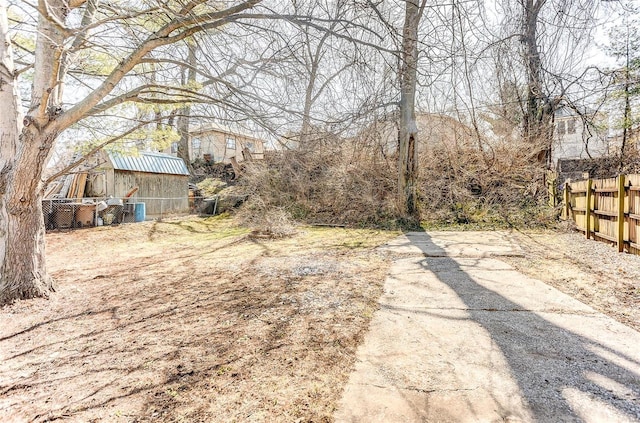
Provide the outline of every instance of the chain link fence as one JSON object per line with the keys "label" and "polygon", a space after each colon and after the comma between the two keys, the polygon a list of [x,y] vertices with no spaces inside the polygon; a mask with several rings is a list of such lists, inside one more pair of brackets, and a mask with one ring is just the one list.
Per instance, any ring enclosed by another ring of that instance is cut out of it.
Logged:
{"label": "chain link fence", "polygon": [[190,214],[217,214],[218,197],[210,198],[190,196],[175,198],[142,198],[138,197],[129,199],[101,198],[83,198],[80,203],[71,199],[46,199],[42,201],[42,206],[44,223],[47,230],[63,230],[102,226],[117,225],[125,223],[132,223]]}

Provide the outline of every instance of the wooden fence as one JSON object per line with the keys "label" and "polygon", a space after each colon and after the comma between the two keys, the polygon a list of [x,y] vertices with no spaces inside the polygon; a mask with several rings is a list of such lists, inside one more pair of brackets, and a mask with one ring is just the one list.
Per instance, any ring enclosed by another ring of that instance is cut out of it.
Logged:
{"label": "wooden fence", "polygon": [[573,220],[579,230],[583,231],[587,239],[591,238],[616,244],[620,253],[624,251],[634,254],[640,254],[640,175],[621,175],[617,178],[603,179],[590,179],[583,181],[565,183],[563,217]]}

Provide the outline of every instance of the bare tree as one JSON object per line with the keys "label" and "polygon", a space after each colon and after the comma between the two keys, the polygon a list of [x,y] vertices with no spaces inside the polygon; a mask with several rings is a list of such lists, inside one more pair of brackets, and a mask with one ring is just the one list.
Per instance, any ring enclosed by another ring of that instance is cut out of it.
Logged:
{"label": "bare tree", "polygon": [[418,130],[416,122],[415,106],[417,78],[418,50],[418,31],[422,14],[427,0],[405,0],[405,19],[403,27],[400,80],[401,93],[400,98],[400,116],[398,154],[398,182],[399,204],[401,213],[408,217],[418,218],[418,202],[416,188],[416,182],[418,169],[417,150],[417,140]]}
{"label": "bare tree", "polygon": [[[177,111],[178,115],[177,120],[177,128],[180,138],[177,150],[177,156],[183,159],[190,173],[193,172],[189,150],[189,146],[190,138],[189,133],[191,114],[191,105],[187,104]],[[187,40],[188,54],[186,66],[182,66],[181,75],[183,85],[191,86],[196,83],[196,46],[194,40]]]}
{"label": "bare tree", "polygon": [[524,136],[532,145],[542,140],[542,151],[537,159],[546,162],[550,156],[553,112],[556,104],[545,92],[542,79],[542,65],[538,42],[538,26],[541,11],[547,0],[525,0],[521,2],[523,11],[521,41],[523,46],[527,83],[526,106],[523,118],[523,126]]}
{"label": "bare tree", "polygon": [[[228,6],[210,5],[202,1],[179,3],[149,2],[142,4],[111,5],[98,9],[89,25],[76,18],[92,4],[83,0],[68,1],[50,0],[38,3],[37,33],[30,104],[21,129],[19,104],[14,95],[7,95],[3,89],[0,99],[2,114],[2,156],[0,160],[0,185],[2,196],[0,204],[0,282],[0,304],[23,298],[47,296],[53,288],[53,283],[45,268],[44,229],[41,203],[43,170],[60,133],[85,117],[95,115],[125,102],[145,101],[145,96],[161,89],[152,85],[137,86],[131,78],[151,52],[183,40],[203,31],[212,31],[240,21],[245,17],[245,12],[259,4],[260,0],[239,1]],[[114,63],[109,69],[91,74],[91,84],[86,84],[83,98],[66,107],[58,90],[64,61],[67,56],[65,49],[78,34],[96,33],[100,30],[123,36],[96,45],[97,37],[81,46],[93,45],[92,49],[112,56]],[[7,48],[11,43],[7,26],[7,3],[3,0],[0,4],[0,16],[2,20],[1,44],[3,85],[15,86],[16,78],[10,58],[12,52]],[[178,87],[168,91],[169,95],[182,92]],[[154,19],[138,19],[146,16]]]}
{"label": "bare tree", "polygon": [[[518,88],[514,92],[517,96],[522,112],[522,134],[532,147],[531,155],[543,166],[550,167],[553,136],[553,122],[555,112],[560,104],[569,101],[571,96],[583,96],[577,89],[583,80],[586,71],[583,63],[584,53],[590,41],[597,9],[597,2],[586,2],[579,0],[506,0],[501,3],[504,15],[502,40],[496,44],[501,50],[500,54],[502,70],[501,77],[511,75],[511,81],[502,81],[501,85],[506,86],[510,84]],[[519,63],[513,62],[513,57],[519,57]],[[524,87],[524,94],[520,94],[519,87]]]}
{"label": "bare tree", "polygon": [[621,25],[614,26],[609,33],[609,44],[605,47],[606,51],[618,61],[619,67],[607,70],[612,77],[607,100],[613,116],[621,116],[618,120],[619,124],[614,124],[614,129],[622,130],[620,150],[621,167],[626,155],[637,152],[636,137],[640,120],[637,111],[634,113],[637,101],[634,101],[640,93],[640,33],[638,29],[638,9],[628,5],[622,5],[622,20]]}

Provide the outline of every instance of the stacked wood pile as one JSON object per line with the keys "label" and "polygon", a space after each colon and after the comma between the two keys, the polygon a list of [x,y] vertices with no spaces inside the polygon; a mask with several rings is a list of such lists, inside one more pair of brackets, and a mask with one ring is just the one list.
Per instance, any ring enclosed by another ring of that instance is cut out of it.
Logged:
{"label": "stacked wood pile", "polygon": [[50,198],[61,199],[65,198],[68,199],[73,199],[76,201],[80,201],[84,196],[88,174],[87,172],[81,172],[67,175],[63,178],[51,184],[45,192],[45,198],[50,199]]}
{"label": "stacked wood pile", "polygon": [[230,182],[238,178],[236,172],[231,162],[227,164],[223,163],[194,163],[194,176],[191,178],[191,182],[197,183],[207,178],[213,177],[214,178],[220,179],[226,182]]}

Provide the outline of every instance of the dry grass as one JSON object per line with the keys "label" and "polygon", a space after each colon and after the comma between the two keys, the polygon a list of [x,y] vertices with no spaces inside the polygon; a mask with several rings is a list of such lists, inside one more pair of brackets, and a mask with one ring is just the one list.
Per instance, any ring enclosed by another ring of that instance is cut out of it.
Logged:
{"label": "dry grass", "polygon": [[[258,239],[248,237],[249,231],[224,218],[189,218],[47,234],[49,266],[60,287],[52,299],[24,301],[0,309],[0,422],[91,421],[126,422],[158,421],[291,422],[329,422],[353,363],[355,350],[377,305],[389,259],[375,252],[374,247],[398,235],[394,232],[328,228],[303,228],[290,238]],[[521,270],[550,283],[622,321],[638,327],[638,260],[607,254],[608,245],[579,240],[572,234],[545,233],[518,235],[527,258],[504,258]]]}
{"label": "dry grass", "polygon": [[0,309],[0,349],[3,366],[0,371],[0,421],[137,421],[314,422],[329,421],[354,359],[355,348],[363,335],[380,292],[388,262],[371,249],[397,234],[379,231],[304,228],[290,239],[250,239],[247,229],[235,226],[229,219],[187,219],[47,234],[49,266],[60,288],[51,300],[25,301]]}

